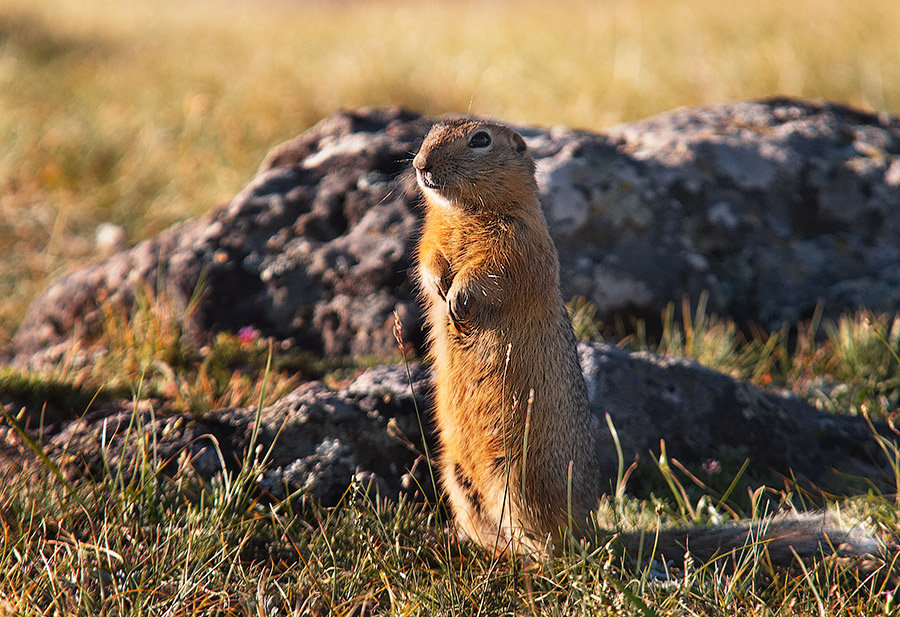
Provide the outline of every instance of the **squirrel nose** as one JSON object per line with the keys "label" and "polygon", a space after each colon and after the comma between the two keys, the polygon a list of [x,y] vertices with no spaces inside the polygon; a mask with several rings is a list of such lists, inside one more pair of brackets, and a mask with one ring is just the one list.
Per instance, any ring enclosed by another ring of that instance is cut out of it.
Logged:
{"label": "squirrel nose", "polygon": [[424,172],[429,170],[426,158],[420,151],[413,160],[413,167],[418,170]]}

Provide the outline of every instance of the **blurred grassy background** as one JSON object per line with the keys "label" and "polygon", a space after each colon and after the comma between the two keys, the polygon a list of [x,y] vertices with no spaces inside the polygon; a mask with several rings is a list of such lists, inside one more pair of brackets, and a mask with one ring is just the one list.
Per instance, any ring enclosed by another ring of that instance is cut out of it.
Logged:
{"label": "blurred grassy background", "polygon": [[518,122],[569,125],[597,129],[683,105],[784,94],[836,100],[866,108],[900,113],[900,3],[895,0],[807,0],[736,3],[710,0],[506,1],[485,2],[398,0],[371,2],[196,0],[5,0],[0,7],[0,346],[8,342],[29,301],[60,271],[95,255],[93,236],[98,222],[109,221],[124,227],[131,243],[228,199],[250,178],[268,148],[302,131],[337,107],[402,104],[424,112],[468,111]]}

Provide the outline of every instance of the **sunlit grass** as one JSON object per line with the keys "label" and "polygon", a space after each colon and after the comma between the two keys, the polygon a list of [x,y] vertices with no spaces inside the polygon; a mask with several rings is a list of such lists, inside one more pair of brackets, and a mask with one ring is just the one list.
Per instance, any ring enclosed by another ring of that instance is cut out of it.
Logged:
{"label": "sunlit grass", "polygon": [[[196,477],[187,458],[180,459],[178,472],[166,474],[151,442],[137,429],[132,435],[134,457],[121,457],[93,479],[68,482],[49,471],[56,463],[33,463],[21,472],[0,469],[0,574],[0,609],[19,616],[56,614],[69,615],[354,615],[601,615],[610,614],[687,615],[705,614],[872,615],[889,607],[891,587],[885,566],[874,562],[873,571],[831,559],[800,568],[771,570],[758,549],[749,549],[731,574],[687,559],[670,561],[668,576],[659,564],[651,568],[623,558],[604,532],[590,545],[575,544],[538,563],[495,557],[473,546],[460,544],[437,504],[383,501],[358,484],[351,487],[338,507],[325,509],[302,499],[274,500],[257,489],[254,480],[264,468],[264,460],[248,455],[240,472],[225,471],[209,482]],[[675,494],[642,501],[630,497],[604,498],[597,513],[600,529],[653,530],[660,524],[719,524],[732,516],[707,496],[695,499],[673,488]],[[897,507],[886,498],[872,495],[840,504],[856,520],[867,519],[871,527],[889,534],[898,527]],[[664,476],[677,481],[678,472],[666,466]]]}
{"label": "sunlit grass", "polygon": [[[199,296],[185,300],[166,290],[139,289],[133,305],[129,310],[105,301],[101,305],[103,316],[98,333],[74,341],[60,352],[57,361],[44,361],[39,370],[0,368],[0,395],[40,409],[43,400],[82,413],[94,395],[102,392],[103,398],[141,395],[163,401],[166,410],[201,414],[210,410],[253,405],[261,400],[267,406],[296,387],[301,380],[322,377],[342,366],[318,359],[303,350],[262,338],[252,327],[246,327],[237,333],[221,332],[209,339],[198,335],[191,319]],[[261,378],[268,365],[270,369],[265,383]]]}
{"label": "sunlit grass", "polygon": [[[622,469],[616,490],[598,505],[596,542],[568,545],[553,557],[535,563],[501,558],[458,542],[439,504],[383,501],[354,484],[336,508],[322,508],[297,494],[281,502],[260,491],[254,482],[265,469],[266,454],[249,446],[240,472],[226,471],[208,481],[197,476],[188,457],[179,457],[177,472],[166,471],[136,412],[128,457],[99,452],[105,466],[91,477],[68,482],[52,460],[32,461],[20,472],[13,463],[0,468],[0,609],[18,614],[334,615],[537,614],[542,615],[675,614],[871,615],[873,608],[891,613],[891,565],[827,559],[802,567],[773,570],[758,548],[747,550],[732,574],[689,560],[670,562],[668,578],[644,556],[639,564],[608,543],[610,529],[652,532],[659,525],[687,524],[718,525],[736,517],[765,515],[765,505],[803,503],[804,497],[761,487],[748,498],[736,492],[744,469],[706,484],[660,450],[656,483],[663,491],[644,500],[628,495],[630,472]],[[293,351],[271,347],[254,333],[222,334],[202,346],[190,336],[191,301],[178,301],[163,290],[145,290],[130,311],[105,306],[103,323],[92,339],[74,342],[74,352],[94,351],[89,363],[64,359],[45,374],[0,372],[0,395],[12,392],[17,400],[89,409],[94,389],[103,384],[113,398],[152,396],[160,418],[173,411],[201,412],[221,405],[260,408],[290,389],[303,371]],[[828,338],[818,343],[810,336],[790,354],[778,334],[748,342],[729,321],[707,315],[701,305],[677,322],[668,311],[659,344],[633,334],[620,344],[705,361],[741,377],[752,377],[766,367],[759,380],[814,389],[836,411],[849,412],[870,403],[873,415],[886,413],[897,371],[895,321],[863,312],[827,324]],[[895,497],[874,492],[829,506],[889,538],[896,537],[900,516]],[[842,375],[851,390],[862,394],[851,399],[821,385],[837,383],[833,367],[852,355],[861,361]],[[591,305],[583,301],[571,303],[582,334],[599,332]],[[8,418],[0,421],[4,445],[28,452]],[[900,478],[897,446],[881,438],[882,451]],[[811,333],[815,323],[798,329]]]}
{"label": "sunlit grass", "polygon": [[241,2],[125,0],[111,4],[97,0],[9,0],[0,7],[0,298],[0,344],[8,340],[31,298],[61,269],[93,255],[93,232],[101,220],[123,225],[131,242],[152,235],[174,221],[196,215],[233,196],[252,175],[268,148],[298,133],[337,108],[364,105],[405,105],[426,112],[469,111],[519,122],[569,125],[597,129],[683,105],[782,94],[832,99],[879,110],[900,111],[900,5],[891,0],[849,3],[838,0],[802,0],[788,4],[770,0],[747,4],[685,0],[522,2]]}

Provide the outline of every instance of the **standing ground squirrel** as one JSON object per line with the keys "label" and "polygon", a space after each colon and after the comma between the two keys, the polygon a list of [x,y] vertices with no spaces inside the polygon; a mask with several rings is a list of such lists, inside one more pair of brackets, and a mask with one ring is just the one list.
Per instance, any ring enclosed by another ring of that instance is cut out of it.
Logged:
{"label": "standing ground squirrel", "polygon": [[418,249],[420,283],[426,299],[431,348],[436,378],[436,415],[442,450],[440,471],[460,532],[484,546],[518,551],[520,541],[529,549],[573,524],[583,525],[600,495],[594,431],[573,331],[559,291],[559,260],[537,197],[533,163],[521,135],[501,125],[458,119],[433,126],[413,163],[427,206],[424,230]]}
{"label": "standing ground squirrel", "polygon": [[[536,554],[567,530],[584,532],[601,495],[594,426],[572,327],[560,294],[558,258],[536,193],[535,166],[521,135],[502,125],[467,119],[444,121],[432,126],[412,164],[426,204],[424,229],[418,248],[418,277],[426,305],[436,389],[435,413],[442,451],[439,459],[442,479],[460,534],[491,550]],[[824,515],[779,517],[756,523],[668,531],[652,538],[661,552],[672,557],[683,555],[685,544],[702,560],[720,552],[739,548],[750,539],[765,542],[773,560],[791,562],[796,554],[814,556],[818,551],[847,542],[851,553],[876,551],[878,543],[864,535],[829,526]],[[619,535],[627,552],[641,545],[640,533]]]}

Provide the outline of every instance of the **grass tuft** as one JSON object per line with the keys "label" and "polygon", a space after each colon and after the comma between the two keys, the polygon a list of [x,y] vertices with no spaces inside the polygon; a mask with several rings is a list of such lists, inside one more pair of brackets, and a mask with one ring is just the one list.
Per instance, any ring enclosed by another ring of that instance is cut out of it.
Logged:
{"label": "grass tuft", "polygon": [[[304,379],[327,377],[332,372],[340,374],[348,369],[340,364],[317,359],[308,352],[264,338],[249,325],[237,333],[220,332],[207,342],[197,335],[191,319],[201,293],[185,301],[177,293],[164,290],[155,291],[146,286],[138,288],[132,306],[127,308],[107,302],[101,302],[103,318],[97,332],[89,338],[74,341],[56,362],[46,358],[34,369],[0,368],[0,401],[7,400],[29,405],[34,411],[49,403],[56,419],[82,415],[98,394],[102,400],[134,396],[140,391],[143,396],[164,401],[166,409],[201,414],[214,409],[253,406],[262,398],[266,406],[293,389]],[[270,347],[272,352],[268,389],[264,388],[263,376],[270,361]]]}
{"label": "grass tuft", "polygon": [[832,399],[845,400],[851,409],[858,410],[864,405],[872,406],[873,401],[877,402],[876,408],[896,409],[900,399],[900,316],[876,315],[869,311],[860,311],[853,315],[845,315],[836,324],[826,323],[827,340],[832,353],[829,359],[833,378],[842,385],[831,390]]}

